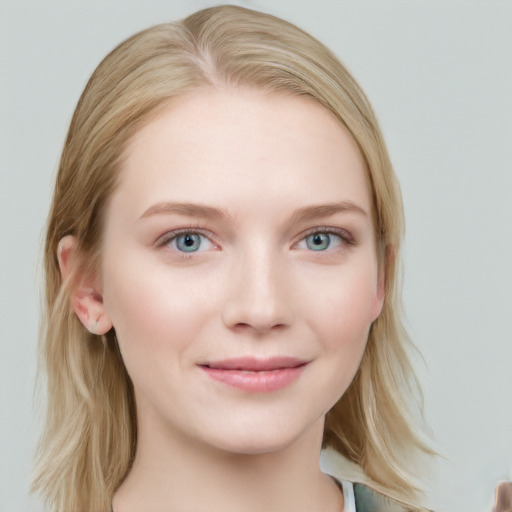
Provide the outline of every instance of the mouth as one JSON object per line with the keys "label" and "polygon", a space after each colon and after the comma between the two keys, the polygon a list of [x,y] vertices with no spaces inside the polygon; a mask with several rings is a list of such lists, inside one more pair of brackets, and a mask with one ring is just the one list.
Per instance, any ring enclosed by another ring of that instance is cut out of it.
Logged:
{"label": "mouth", "polygon": [[205,363],[200,365],[201,366],[213,369],[232,371],[237,370],[251,372],[266,372],[289,368],[295,368],[307,364],[307,361],[292,357],[278,357],[280,356],[262,359],[251,357],[246,357],[229,359]]}
{"label": "mouth", "polygon": [[245,357],[209,362],[198,365],[211,378],[226,385],[240,389],[247,392],[260,393],[276,391],[289,385],[298,378],[309,362],[301,359],[290,357],[276,357],[261,359],[250,357]]}

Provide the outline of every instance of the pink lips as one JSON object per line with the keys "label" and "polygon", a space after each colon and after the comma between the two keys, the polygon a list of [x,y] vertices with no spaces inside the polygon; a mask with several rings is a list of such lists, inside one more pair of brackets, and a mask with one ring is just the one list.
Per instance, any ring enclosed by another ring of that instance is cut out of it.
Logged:
{"label": "pink lips", "polygon": [[264,359],[259,359],[251,357],[246,357],[212,362],[200,365],[200,368],[213,379],[248,392],[270,392],[282,389],[298,378],[307,364],[307,361],[289,357],[276,357]]}

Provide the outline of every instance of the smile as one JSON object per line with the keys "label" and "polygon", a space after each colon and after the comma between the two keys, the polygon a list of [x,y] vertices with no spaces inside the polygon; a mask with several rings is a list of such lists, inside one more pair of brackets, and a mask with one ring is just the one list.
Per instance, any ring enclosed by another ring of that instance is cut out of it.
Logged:
{"label": "smile", "polygon": [[215,380],[247,392],[262,393],[276,391],[289,385],[299,377],[308,362],[300,359],[287,357],[278,357],[266,359],[258,359],[249,357],[205,363],[198,366],[209,376]]}

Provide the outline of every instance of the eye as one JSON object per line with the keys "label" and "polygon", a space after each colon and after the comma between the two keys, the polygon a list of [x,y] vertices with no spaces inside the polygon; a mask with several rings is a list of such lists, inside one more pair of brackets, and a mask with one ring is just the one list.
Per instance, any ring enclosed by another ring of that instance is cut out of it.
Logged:
{"label": "eye", "polygon": [[167,234],[158,241],[156,245],[159,246],[166,246],[178,252],[185,253],[192,253],[210,250],[216,247],[210,239],[204,234],[192,231],[182,231]]}
{"label": "eye", "polygon": [[310,235],[305,238],[306,245],[308,249],[316,251],[323,251],[327,249],[331,245],[332,239],[332,235],[327,233],[317,233]]}
{"label": "eye", "polygon": [[197,252],[201,247],[204,237],[201,235],[194,233],[186,233],[178,236],[171,241],[171,247],[174,243],[176,249],[183,252]]}
{"label": "eye", "polygon": [[303,238],[296,246],[296,248],[301,249],[319,252],[333,250],[338,248],[343,244],[352,244],[353,242],[349,234],[344,232],[340,233],[320,230],[312,232]]}

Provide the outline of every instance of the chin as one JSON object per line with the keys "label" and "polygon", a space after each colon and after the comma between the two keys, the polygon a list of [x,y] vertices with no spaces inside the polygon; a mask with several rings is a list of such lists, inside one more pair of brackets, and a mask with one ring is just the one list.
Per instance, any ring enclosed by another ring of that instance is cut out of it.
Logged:
{"label": "chin", "polygon": [[[225,435],[216,437],[216,440],[211,439],[211,444],[220,450],[229,453],[240,455],[260,455],[276,453],[285,450],[299,441],[309,436],[317,437],[315,433],[317,431],[310,427],[305,429],[295,428],[289,424],[285,426],[275,424],[270,429],[270,423],[263,425],[253,425],[253,428],[244,428],[237,431],[233,429],[226,429]],[[321,427],[320,434],[320,443],[323,430],[323,422],[318,426]]]}
{"label": "chin", "polygon": [[293,444],[293,440],[261,439],[246,439],[236,442],[230,441],[217,446],[218,449],[224,452],[235,455],[246,456],[252,456],[263,455],[281,452]]}

